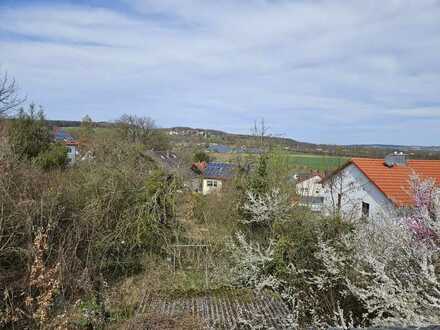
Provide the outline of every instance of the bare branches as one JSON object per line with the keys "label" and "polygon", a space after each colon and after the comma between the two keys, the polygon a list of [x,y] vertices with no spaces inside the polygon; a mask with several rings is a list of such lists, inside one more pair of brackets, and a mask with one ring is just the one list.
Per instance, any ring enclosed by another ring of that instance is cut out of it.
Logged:
{"label": "bare branches", "polygon": [[264,147],[264,142],[266,137],[270,137],[270,135],[268,133],[270,129],[269,127],[265,125],[265,121],[263,117],[259,122],[255,121],[254,122],[254,126],[252,129],[252,135],[256,137],[258,139],[260,147]]}
{"label": "bare branches", "polygon": [[0,117],[15,109],[17,107],[24,102],[25,99],[21,98],[17,96],[18,87],[17,87],[15,79],[8,77],[6,72],[1,79],[0,77]]}
{"label": "bare branches", "polygon": [[148,117],[138,117],[134,115],[130,115],[124,114],[117,122],[117,123],[121,130],[124,136],[132,142],[142,142],[153,134],[154,130],[156,127],[154,120]]}

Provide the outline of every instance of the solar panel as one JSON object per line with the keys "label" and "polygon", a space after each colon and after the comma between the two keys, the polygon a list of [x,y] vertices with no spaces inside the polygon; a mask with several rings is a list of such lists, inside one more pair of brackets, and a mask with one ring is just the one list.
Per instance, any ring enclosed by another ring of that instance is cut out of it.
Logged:
{"label": "solar panel", "polygon": [[61,130],[60,130],[56,132],[55,131],[54,138],[57,141],[73,141],[74,139],[68,132]]}
{"label": "solar panel", "polygon": [[232,176],[232,171],[233,167],[231,164],[221,163],[208,163],[207,167],[204,171],[204,176],[207,177],[228,178]]}

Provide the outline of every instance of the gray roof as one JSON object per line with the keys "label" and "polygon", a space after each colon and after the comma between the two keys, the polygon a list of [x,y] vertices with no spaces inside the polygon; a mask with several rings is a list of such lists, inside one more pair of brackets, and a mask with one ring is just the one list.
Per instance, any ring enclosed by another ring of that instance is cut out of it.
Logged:
{"label": "gray roof", "polygon": [[227,179],[232,177],[233,173],[234,166],[232,164],[222,163],[208,163],[208,165],[206,169],[205,169],[203,173],[204,177],[208,178],[212,178]]}
{"label": "gray roof", "polygon": [[54,132],[54,140],[58,142],[67,142],[74,141],[74,139],[71,135],[71,134],[61,129],[59,129]]}
{"label": "gray roof", "polygon": [[210,152],[221,153],[230,153],[234,150],[232,148],[226,145],[211,145],[208,147],[208,151]]}

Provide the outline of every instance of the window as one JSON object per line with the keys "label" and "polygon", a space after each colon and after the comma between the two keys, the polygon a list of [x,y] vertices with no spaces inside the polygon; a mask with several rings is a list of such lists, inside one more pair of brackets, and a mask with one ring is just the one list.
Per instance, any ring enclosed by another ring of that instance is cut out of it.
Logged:
{"label": "window", "polygon": [[367,217],[369,216],[370,208],[370,204],[365,202],[362,202],[362,215],[363,217]]}
{"label": "window", "polygon": [[71,147],[67,147],[67,149],[68,153],[72,153],[72,148]]}
{"label": "window", "polygon": [[207,186],[210,187],[217,187],[217,181],[215,180],[207,180]]}

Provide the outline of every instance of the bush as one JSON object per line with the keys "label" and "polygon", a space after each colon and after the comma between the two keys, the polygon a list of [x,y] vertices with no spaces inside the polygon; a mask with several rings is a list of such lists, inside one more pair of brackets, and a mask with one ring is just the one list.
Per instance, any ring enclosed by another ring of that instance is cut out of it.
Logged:
{"label": "bush", "polygon": [[58,169],[63,169],[68,165],[67,148],[63,144],[57,143],[52,143],[48,149],[40,153],[34,160],[35,164],[41,168],[45,170]]}
{"label": "bush", "polygon": [[148,117],[139,117],[125,114],[117,121],[117,125],[120,135],[127,141],[131,143],[141,144],[148,147],[149,149],[162,151],[170,148],[169,140],[168,136],[159,130],[156,126],[155,121]]}
{"label": "bush", "polygon": [[[94,161],[81,164],[65,172],[43,172],[24,163],[16,163],[12,160],[6,160],[1,169],[0,186],[1,233],[0,238],[0,290],[5,298],[0,305],[1,326],[34,327],[63,301],[102,290],[104,283],[115,281],[122,276],[135,273],[142,269],[142,256],[146,253],[161,254],[170,238],[174,219],[174,195],[178,186],[172,177],[155,172],[156,165],[141,155],[136,145],[115,144],[103,154],[99,153]],[[47,287],[39,285],[32,286],[29,281],[32,277],[30,271],[38,265],[38,277],[58,281],[56,286]],[[37,260],[34,247],[40,236],[44,237],[45,243]],[[34,311],[40,311],[34,316]]]}
{"label": "bush", "polygon": [[207,162],[207,164],[210,160],[210,158],[208,154],[202,151],[198,151],[200,152],[196,152],[193,157],[193,161],[197,163],[198,162]]}
{"label": "bush", "polygon": [[36,111],[34,104],[31,104],[27,113],[22,108],[18,113],[17,117],[12,120],[8,132],[8,139],[12,149],[19,159],[25,159],[29,160],[38,156],[42,152],[47,150],[52,140],[52,138],[50,130],[46,124],[43,111],[42,110]]}
{"label": "bush", "polygon": [[[273,234],[268,244],[249,241],[241,234],[230,245],[232,260],[232,271],[238,284],[261,289],[267,287],[279,292],[291,309],[293,320],[304,327],[343,327],[426,326],[440,323],[440,251],[439,247],[440,227],[440,192],[431,181],[421,181],[416,178],[413,183],[413,191],[417,205],[405,218],[393,219],[384,218],[379,222],[359,220],[350,224],[343,219],[321,219],[303,214],[298,217],[292,214],[290,220],[274,221],[272,228]],[[254,205],[253,209],[258,209],[260,205]]]}

